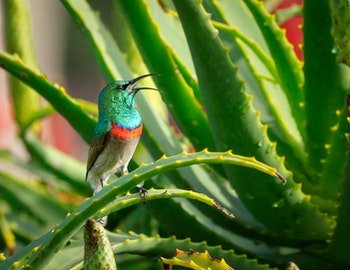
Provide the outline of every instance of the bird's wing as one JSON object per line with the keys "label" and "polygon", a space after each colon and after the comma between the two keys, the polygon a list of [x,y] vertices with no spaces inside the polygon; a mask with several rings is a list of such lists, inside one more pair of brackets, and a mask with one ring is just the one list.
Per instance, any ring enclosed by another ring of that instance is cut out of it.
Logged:
{"label": "bird's wing", "polygon": [[98,137],[93,138],[91,142],[90,148],[88,154],[87,168],[86,173],[86,178],[84,179],[87,179],[88,174],[90,170],[94,164],[98,157],[101,153],[107,144],[110,138],[110,132],[106,132],[105,135],[102,135]]}

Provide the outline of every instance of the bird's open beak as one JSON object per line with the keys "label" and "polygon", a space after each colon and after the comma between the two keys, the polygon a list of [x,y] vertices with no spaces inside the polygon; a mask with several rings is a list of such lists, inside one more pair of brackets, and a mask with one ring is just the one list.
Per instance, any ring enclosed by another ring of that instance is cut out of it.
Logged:
{"label": "bird's open beak", "polygon": [[129,80],[130,85],[134,85],[142,79],[149,76],[159,76],[158,74],[148,73],[150,74],[145,74],[130,80],[130,82]]}
{"label": "bird's open beak", "polygon": [[158,89],[150,87],[136,87],[138,82],[142,79],[149,76],[159,76],[158,74],[154,74],[150,73],[151,74],[145,74],[130,80],[129,83],[130,87],[131,85],[131,90],[130,94],[136,94],[138,91],[143,90],[154,90],[158,91]]}

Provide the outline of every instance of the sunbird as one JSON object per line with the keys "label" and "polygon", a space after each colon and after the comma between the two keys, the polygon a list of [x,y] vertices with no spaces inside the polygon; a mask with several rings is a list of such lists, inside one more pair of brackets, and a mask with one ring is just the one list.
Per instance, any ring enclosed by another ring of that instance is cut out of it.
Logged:
{"label": "sunbird", "polygon": [[118,80],[107,84],[100,93],[98,99],[98,120],[90,146],[88,156],[86,176],[86,180],[91,184],[94,194],[101,190],[111,175],[118,173],[122,175],[128,173],[128,165],[134,153],[142,133],[143,125],[142,117],[135,107],[135,95],[141,90],[145,89],[158,90],[151,87],[141,87],[137,85],[140,80],[146,77],[156,75],[154,74],[146,74],[130,80]]}

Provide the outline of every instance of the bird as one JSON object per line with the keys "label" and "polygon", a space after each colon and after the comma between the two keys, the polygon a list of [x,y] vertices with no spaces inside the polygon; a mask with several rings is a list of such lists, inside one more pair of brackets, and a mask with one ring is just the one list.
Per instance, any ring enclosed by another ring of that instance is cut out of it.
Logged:
{"label": "bird", "polygon": [[[118,173],[123,175],[128,173],[128,165],[134,153],[142,133],[143,125],[142,117],[135,107],[135,95],[141,90],[147,89],[152,90],[157,90],[156,88],[148,87],[141,87],[137,86],[138,82],[146,77],[157,75],[156,74],[145,74],[130,80],[119,80],[108,83],[101,91],[98,98],[98,121],[90,145],[87,162],[86,179],[90,184],[95,194],[101,190],[112,174]],[[106,217],[100,221],[100,223],[107,223]]]}

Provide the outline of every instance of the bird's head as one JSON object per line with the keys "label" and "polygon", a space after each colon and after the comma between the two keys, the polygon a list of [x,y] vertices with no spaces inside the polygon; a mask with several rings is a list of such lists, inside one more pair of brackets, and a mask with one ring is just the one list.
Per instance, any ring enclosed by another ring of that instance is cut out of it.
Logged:
{"label": "bird's head", "polygon": [[138,86],[138,84],[143,78],[156,75],[157,74],[145,74],[130,80],[118,80],[107,84],[101,92],[99,98],[99,105],[110,104],[115,104],[122,107],[125,106],[129,107],[133,107],[135,95],[141,90],[147,89],[148,90],[158,90],[151,87],[146,87]]}

